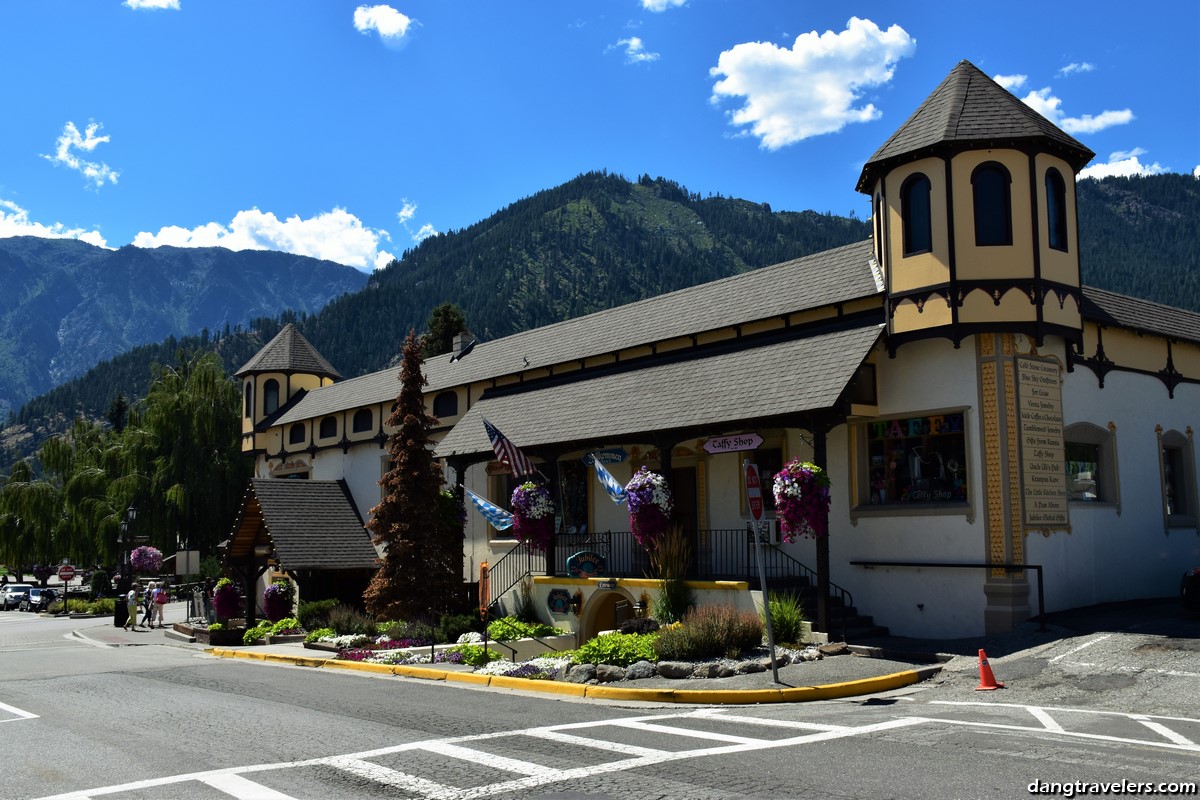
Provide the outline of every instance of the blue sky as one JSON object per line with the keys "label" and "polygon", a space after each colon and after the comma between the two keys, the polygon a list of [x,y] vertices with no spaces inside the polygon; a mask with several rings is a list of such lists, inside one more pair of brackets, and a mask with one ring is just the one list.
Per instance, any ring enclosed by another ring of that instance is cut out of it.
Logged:
{"label": "blue sky", "polygon": [[520,199],[591,170],[667,177],[702,195],[717,194],[768,203],[775,209],[869,215],[869,201],[853,189],[862,164],[961,59],[969,59],[1098,153],[1087,175],[1169,171],[1200,175],[1200,4],[1195,0],[969,3],[951,1],[820,3],[749,0],[528,0],[393,0],[388,5],[322,0],[7,0],[0,5],[0,47],[7,68],[0,89],[0,235],[70,236],[108,247],[163,244],[275,249],[326,258],[370,272],[431,234],[461,229]]}

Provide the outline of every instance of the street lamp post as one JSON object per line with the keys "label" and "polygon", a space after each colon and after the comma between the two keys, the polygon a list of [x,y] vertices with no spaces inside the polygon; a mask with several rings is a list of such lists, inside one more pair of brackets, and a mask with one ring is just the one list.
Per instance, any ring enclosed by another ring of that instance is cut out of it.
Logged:
{"label": "street lamp post", "polygon": [[128,619],[128,612],[125,597],[132,587],[132,581],[131,568],[129,562],[129,551],[127,545],[131,543],[131,531],[137,516],[137,508],[131,504],[125,511],[120,522],[117,540],[119,548],[121,552],[118,578],[114,585],[118,594],[115,605],[114,614],[114,627],[123,627]]}

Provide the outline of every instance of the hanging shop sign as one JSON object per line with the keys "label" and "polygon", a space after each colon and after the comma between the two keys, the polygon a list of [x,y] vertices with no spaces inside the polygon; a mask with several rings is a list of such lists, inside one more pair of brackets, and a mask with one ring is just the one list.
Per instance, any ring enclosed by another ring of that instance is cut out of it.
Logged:
{"label": "hanging shop sign", "polygon": [[585,466],[593,466],[593,455],[603,464],[612,464],[625,462],[629,457],[628,452],[622,448],[611,448],[587,453],[582,457],[582,461]]}
{"label": "hanging shop sign", "polygon": [[703,445],[704,450],[711,454],[752,450],[757,449],[764,441],[762,437],[755,432],[708,438]]}

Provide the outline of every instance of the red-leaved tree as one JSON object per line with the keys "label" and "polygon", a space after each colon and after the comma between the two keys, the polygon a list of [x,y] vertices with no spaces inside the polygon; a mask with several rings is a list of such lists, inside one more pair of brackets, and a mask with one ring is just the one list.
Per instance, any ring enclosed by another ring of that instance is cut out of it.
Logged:
{"label": "red-leaved tree", "polygon": [[433,456],[427,432],[438,420],[425,412],[422,343],[412,330],[404,342],[400,376],[401,388],[393,413],[386,424],[396,429],[387,442],[392,466],[381,482],[385,494],[367,526],[377,544],[384,545],[384,559],[364,594],[366,610],[378,619],[405,620],[429,618],[436,623],[438,616],[453,610],[462,585],[462,533],[439,509],[443,501],[441,494],[442,474]]}

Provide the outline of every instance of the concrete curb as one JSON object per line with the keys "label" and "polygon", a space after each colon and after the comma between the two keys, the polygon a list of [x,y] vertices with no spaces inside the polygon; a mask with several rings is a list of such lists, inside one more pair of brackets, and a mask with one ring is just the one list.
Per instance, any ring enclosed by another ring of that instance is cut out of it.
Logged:
{"label": "concrete curb", "polygon": [[732,704],[793,703],[850,697],[889,691],[934,677],[941,669],[940,665],[869,678],[817,686],[737,690],[733,689],[705,689],[631,688],[623,686],[582,684],[501,676],[497,676],[411,665],[386,665],[322,658],[302,657],[223,648],[209,648],[205,652],[216,657],[235,658],[390,675],[419,679],[539,692],[549,694],[596,699],[708,705]]}

